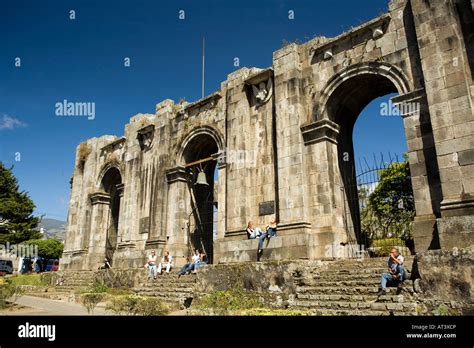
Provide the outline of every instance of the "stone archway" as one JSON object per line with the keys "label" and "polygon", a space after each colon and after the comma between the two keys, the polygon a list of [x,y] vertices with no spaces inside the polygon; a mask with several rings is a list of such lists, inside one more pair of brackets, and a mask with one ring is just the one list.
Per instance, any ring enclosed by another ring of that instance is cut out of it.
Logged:
{"label": "stone archway", "polygon": [[[105,255],[112,264],[113,262],[113,256],[117,246],[120,215],[120,203],[123,192],[122,176],[118,167],[111,165],[104,168],[100,177],[100,193],[98,193],[92,197],[92,204],[102,203],[108,206],[104,209],[102,209],[102,221],[99,232],[104,234],[105,238]],[[103,199],[98,199],[100,197]]]}
{"label": "stone archway", "polygon": [[[408,80],[398,68],[383,63],[371,62],[350,67],[342,71],[331,78],[323,91],[318,110],[319,122],[325,122],[333,128],[332,140],[335,148],[334,164],[335,178],[343,193],[343,200],[341,204],[346,215],[344,219],[347,231],[353,230],[354,235],[348,235],[348,239],[354,238],[360,244],[366,244],[362,240],[359,201],[356,176],[353,137],[354,126],[362,110],[372,101],[379,97],[394,93],[400,95],[392,98],[395,104],[402,107],[400,113],[404,120],[404,126],[409,156],[418,150],[407,140],[409,135],[413,132],[412,125],[406,120],[406,116],[413,116],[414,112],[419,120],[423,111],[424,101],[421,97],[409,105],[403,99],[412,94],[413,88]],[[433,176],[432,172],[427,174],[426,168],[421,169],[409,160],[412,177],[412,182],[422,176]],[[430,149],[426,148],[426,158],[434,157],[436,153],[429,153]],[[420,206],[425,203],[415,196],[415,205]],[[430,213],[436,212],[436,202],[431,209]],[[437,178],[431,179],[440,182]],[[432,137],[431,133],[426,137]]]}
{"label": "stone archway", "polygon": [[181,145],[178,157],[186,171],[188,189],[190,201],[190,211],[187,224],[189,233],[188,238],[189,249],[203,249],[207,255],[209,263],[212,263],[214,258],[214,240],[216,239],[217,229],[216,219],[218,206],[217,197],[217,162],[219,154],[223,151],[222,139],[218,132],[210,127],[200,127],[193,130],[185,139]]}

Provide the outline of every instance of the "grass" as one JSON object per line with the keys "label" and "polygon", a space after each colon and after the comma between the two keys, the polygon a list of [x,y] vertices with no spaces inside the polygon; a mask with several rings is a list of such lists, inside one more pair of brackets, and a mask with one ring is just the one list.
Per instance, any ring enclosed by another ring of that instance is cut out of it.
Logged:
{"label": "grass", "polygon": [[263,307],[256,294],[246,291],[238,287],[233,288],[222,291],[215,291],[206,295],[198,301],[197,309],[211,309],[221,311],[248,310]]}
{"label": "grass", "polygon": [[145,316],[158,316],[165,315],[169,313],[169,308],[159,299],[155,297],[151,297],[136,295],[124,295],[120,296],[114,296],[107,304],[106,309],[111,311],[117,314],[134,315]]}
{"label": "grass", "polygon": [[46,281],[42,278],[41,274],[21,274],[23,275],[19,275],[11,277],[6,279],[6,282],[16,286],[23,285],[44,286],[48,285]]}

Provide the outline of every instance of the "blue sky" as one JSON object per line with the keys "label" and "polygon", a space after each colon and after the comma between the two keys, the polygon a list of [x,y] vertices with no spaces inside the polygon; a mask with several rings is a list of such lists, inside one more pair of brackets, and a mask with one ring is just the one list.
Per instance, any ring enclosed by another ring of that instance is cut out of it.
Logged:
{"label": "blue sky", "polygon": [[[69,179],[73,171],[75,146],[84,139],[105,134],[122,135],[124,127],[130,117],[140,112],[154,113],[155,104],[166,98],[177,100],[182,97],[189,101],[199,99],[201,92],[201,37],[206,36],[206,95],[216,90],[228,74],[236,69],[233,65],[234,56],[239,58],[242,66],[266,67],[272,65],[272,52],[280,48],[284,39],[305,41],[316,35],[335,36],[384,12],[388,1],[309,1],[298,0],[280,1],[209,1],[205,0],[143,1],[41,1],[5,0],[0,3],[0,160],[9,166],[13,165],[22,190],[28,191],[37,206],[36,213],[59,219],[66,219],[69,196]],[[366,108],[356,124],[355,135],[356,156],[372,156],[373,152],[400,153],[406,151],[402,122],[398,117],[379,117],[379,103],[387,99],[382,98],[372,103]],[[92,102],[96,103],[96,116],[93,121],[83,117],[56,117],[54,104],[65,99],[71,101]],[[131,66],[127,69],[123,65],[124,57],[131,57]],[[69,20],[69,10],[76,10],[76,20]],[[288,20],[288,10],[294,10],[295,20]],[[177,13],[181,10],[185,10],[185,20],[180,20]],[[16,56],[21,58],[21,68],[14,65]],[[15,161],[15,153],[21,153],[21,161]]]}

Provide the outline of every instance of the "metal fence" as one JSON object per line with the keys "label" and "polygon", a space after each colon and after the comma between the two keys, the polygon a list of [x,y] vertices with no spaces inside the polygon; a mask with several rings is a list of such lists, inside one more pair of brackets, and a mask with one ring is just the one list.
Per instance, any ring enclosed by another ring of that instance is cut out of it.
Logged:
{"label": "metal fence", "polygon": [[[412,223],[415,215],[413,201],[413,196],[407,160],[396,155],[378,156],[374,155],[369,162],[365,157],[356,162],[348,163],[346,168],[342,172],[344,185],[341,189],[344,202],[344,224],[348,238],[348,243],[352,247],[349,256],[354,257],[369,256],[374,257],[387,255],[392,247],[397,247],[404,255],[409,254],[413,252]],[[380,181],[383,174],[383,182]],[[397,175],[392,175],[393,171]]]}

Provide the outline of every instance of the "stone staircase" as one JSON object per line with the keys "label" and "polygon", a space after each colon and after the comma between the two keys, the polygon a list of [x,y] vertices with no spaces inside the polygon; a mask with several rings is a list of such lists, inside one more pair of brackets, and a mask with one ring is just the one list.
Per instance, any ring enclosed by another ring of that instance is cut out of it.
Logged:
{"label": "stone staircase", "polygon": [[[396,288],[387,288],[386,295],[378,297],[381,273],[386,271],[386,257],[360,260],[345,260],[329,262],[327,268],[314,273],[308,278],[295,279],[297,285],[295,298],[290,307],[295,308],[304,308],[313,310],[316,315],[417,315],[415,299],[416,295],[413,290],[412,281],[406,280],[399,295]],[[405,262],[407,269],[411,270],[413,258],[407,258]]]}
{"label": "stone staircase", "polygon": [[165,303],[172,306],[189,307],[195,294],[194,293],[194,286],[196,282],[196,274],[191,274],[178,277],[178,273],[173,272],[166,274],[158,275],[156,281],[152,280],[144,281],[136,287],[131,290],[139,295],[156,297],[160,299]]}
{"label": "stone staircase", "polygon": [[50,285],[55,287],[56,291],[71,292],[78,288],[85,288],[89,287],[93,284],[94,278],[96,271],[66,271],[62,272],[60,271],[53,274],[49,280]]}

